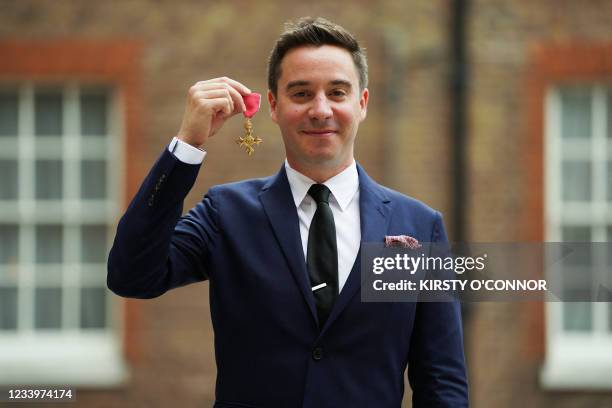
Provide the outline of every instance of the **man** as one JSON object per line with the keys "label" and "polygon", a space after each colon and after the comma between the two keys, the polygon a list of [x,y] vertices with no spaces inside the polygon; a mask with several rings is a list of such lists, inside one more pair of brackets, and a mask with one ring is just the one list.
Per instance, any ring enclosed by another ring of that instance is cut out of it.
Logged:
{"label": "man", "polygon": [[364,52],[350,33],[324,19],[307,18],[290,27],[278,40],[269,59],[269,100],[272,120],[280,126],[287,159],[276,176],[212,187],[201,203],[181,218],[183,200],[194,183],[204,154],[199,148],[233,116],[246,110],[242,97],[251,93],[246,86],[228,77],[199,82],[190,89],[180,132],[155,164],[119,224],[108,264],[108,285],[117,295],[150,299],[176,287],[203,280],[210,280],[210,299],[217,367],[216,407],[401,407],[404,372],[407,366],[415,407],[464,407],[468,405],[460,316],[458,303],[366,303],[360,301],[360,242],[383,242],[386,235],[409,235],[423,242],[443,242],[447,240],[440,214],[419,202],[374,183],[353,159],[353,148],[359,124],[366,116],[368,99],[367,66]]}

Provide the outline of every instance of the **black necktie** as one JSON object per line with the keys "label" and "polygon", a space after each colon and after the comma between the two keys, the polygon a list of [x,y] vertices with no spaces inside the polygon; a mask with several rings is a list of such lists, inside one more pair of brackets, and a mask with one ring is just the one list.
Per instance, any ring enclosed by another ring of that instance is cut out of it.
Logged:
{"label": "black necktie", "polygon": [[317,202],[317,208],[309,229],[307,253],[307,265],[314,297],[316,303],[320,327],[322,327],[329,316],[333,305],[338,293],[338,258],[334,218],[329,203],[330,190],[324,184],[313,184],[307,193]]}

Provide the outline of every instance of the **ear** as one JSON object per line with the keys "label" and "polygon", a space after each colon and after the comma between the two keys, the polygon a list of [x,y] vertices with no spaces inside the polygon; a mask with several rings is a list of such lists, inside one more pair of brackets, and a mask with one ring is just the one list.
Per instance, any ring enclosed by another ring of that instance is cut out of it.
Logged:
{"label": "ear", "polygon": [[362,91],[359,103],[360,105],[361,114],[360,121],[362,121],[366,118],[367,114],[367,107],[369,96],[369,90],[366,88]]}
{"label": "ear", "polygon": [[267,94],[270,107],[270,114],[271,118],[274,123],[278,123],[277,118],[276,110],[277,106],[277,101],[271,90],[268,90],[268,94]]}

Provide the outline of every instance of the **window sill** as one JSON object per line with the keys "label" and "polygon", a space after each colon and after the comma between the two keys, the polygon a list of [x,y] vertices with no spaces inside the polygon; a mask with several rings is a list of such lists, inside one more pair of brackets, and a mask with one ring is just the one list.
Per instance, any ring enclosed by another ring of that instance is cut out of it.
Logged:
{"label": "window sill", "polygon": [[595,338],[577,336],[573,338],[558,339],[553,344],[549,342],[546,360],[540,372],[540,383],[545,390],[612,390],[612,346],[612,338]]}
{"label": "window sill", "polygon": [[39,384],[96,387],[114,387],[124,385],[128,377],[127,368],[123,360],[119,342],[111,334],[103,332],[97,333],[56,333],[24,335],[0,335],[0,367],[0,384],[15,385],[35,385]]}

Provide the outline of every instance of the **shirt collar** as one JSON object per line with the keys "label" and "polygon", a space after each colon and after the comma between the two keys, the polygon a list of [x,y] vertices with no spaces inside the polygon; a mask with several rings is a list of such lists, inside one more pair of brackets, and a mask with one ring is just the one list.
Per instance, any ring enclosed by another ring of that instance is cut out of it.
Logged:
{"label": "shirt collar", "polygon": [[[359,179],[355,161],[353,160],[351,164],[340,173],[322,183],[329,188],[334,198],[343,212],[355,195],[359,187]],[[316,184],[316,182],[291,167],[286,159],[285,166],[287,176],[295,205],[299,207],[307,195],[309,189],[312,184]]]}

